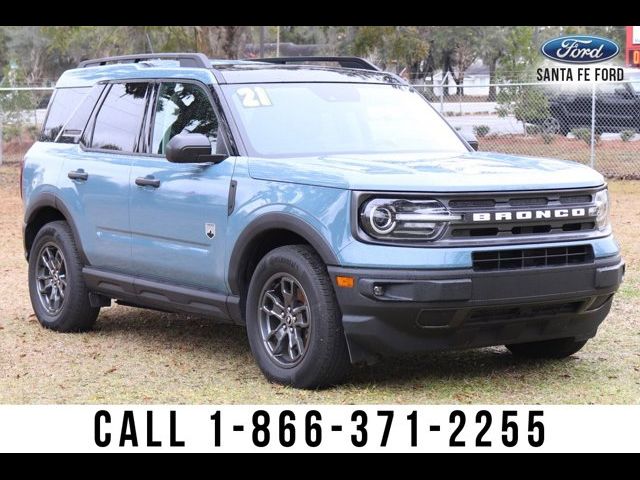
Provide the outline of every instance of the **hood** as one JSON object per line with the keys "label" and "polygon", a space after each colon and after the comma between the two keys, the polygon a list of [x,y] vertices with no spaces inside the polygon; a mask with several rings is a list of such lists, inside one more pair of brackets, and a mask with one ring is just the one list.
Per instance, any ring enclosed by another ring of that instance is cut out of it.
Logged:
{"label": "hood", "polygon": [[594,187],[604,184],[604,178],[592,169],[576,162],[534,157],[516,156],[484,152],[469,152],[455,155],[406,153],[398,154],[345,154],[314,157],[302,157],[279,159],[255,158],[249,159],[249,173],[253,178],[265,180],[305,184],[355,190],[447,192],[530,190]]}

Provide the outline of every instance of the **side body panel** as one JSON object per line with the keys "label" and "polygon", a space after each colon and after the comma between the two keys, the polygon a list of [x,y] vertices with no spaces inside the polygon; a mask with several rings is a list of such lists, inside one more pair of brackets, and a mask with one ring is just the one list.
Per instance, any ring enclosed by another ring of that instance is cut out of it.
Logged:
{"label": "side body panel", "polygon": [[[134,272],[131,262],[131,242],[128,201],[130,189],[129,179],[132,159],[131,155],[84,151],[77,145],[70,145],[69,151],[65,152],[63,170],[59,180],[60,198],[68,207],[77,224],[80,240],[88,260],[92,266],[125,273]],[[68,172],[82,170],[89,175],[86,181],[68,179]]]}
{"label": "side body panel", "polygon": [[[131,172],[131,190],[130,205],[133,267],[139,274],[176,284],[193,286],[217,292],[226,292],[224,274],[225,268],[226,230],[228,214],[228,192],[235,162],[233,156],[218,164],[173,164],[163,158],[147,156],[137,158]],[[160,181],[160,187],[136,186],[135,178],[151,176]]]}
{"label": "side body panel", "polygon": [[[62,211],[69,219],[88,263],[95,266],[103,266],[115,270],[126,272],[131,270],[131,258],[128,205],[130,157],[122,155],[109,155],[107,159],[103,153],[84,152],[78,145],[35,142],[25,157],[23,186],[26,223],[36,211],[39,205],[44,204]],[[88,174],[86,181],[68,179],[68,172],[81,170]]]}

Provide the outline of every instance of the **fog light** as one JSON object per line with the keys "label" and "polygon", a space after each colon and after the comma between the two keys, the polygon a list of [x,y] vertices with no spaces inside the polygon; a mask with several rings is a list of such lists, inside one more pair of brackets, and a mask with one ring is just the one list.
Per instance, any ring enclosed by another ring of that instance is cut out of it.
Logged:
{"label": "fog light", "polygon": [[374,286],[373,291],[374,295],[376,296],[380,296],[384,295],[384,289],[382,286],[376,285],[378,286]]}

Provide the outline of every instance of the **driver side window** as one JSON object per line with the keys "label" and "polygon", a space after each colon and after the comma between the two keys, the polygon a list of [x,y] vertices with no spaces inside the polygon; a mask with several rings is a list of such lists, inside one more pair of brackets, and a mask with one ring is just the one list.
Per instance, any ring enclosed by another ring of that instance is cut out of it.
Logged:
{"label": "driver side window", "polygon": [[153,128],[152,153],[164,155],[165,147],[172,137],[181,133],[200,133],[206,135],[212,143],[212,151],[216,152],[218,136],[218,122],[209,98],[200,86],[189,83],[167,82],[161,84],[158,95]]}

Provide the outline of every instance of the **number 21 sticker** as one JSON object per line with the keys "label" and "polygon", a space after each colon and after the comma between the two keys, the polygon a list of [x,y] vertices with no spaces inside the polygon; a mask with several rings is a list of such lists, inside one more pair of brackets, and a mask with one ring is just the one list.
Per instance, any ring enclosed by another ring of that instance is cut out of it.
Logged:
{"label": "number 21 sticker", "polygon": [[260,87],[245,87],[237,89],[237,93],[241,99],[243,107],[248,108],[270,106],[272,105],[271,101],[264,88]]}

